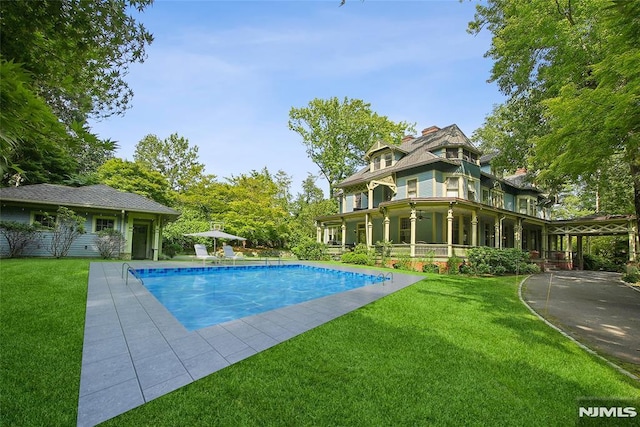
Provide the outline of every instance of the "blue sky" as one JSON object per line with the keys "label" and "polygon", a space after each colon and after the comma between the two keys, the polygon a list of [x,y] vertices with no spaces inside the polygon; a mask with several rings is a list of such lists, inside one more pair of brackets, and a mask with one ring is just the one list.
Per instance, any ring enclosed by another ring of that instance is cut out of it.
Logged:
{"label": "blue sky", "polygon": [[[361,99],[371,104],[372,110],[393,120],[415,123],[417,132],[432,125],[443,127],[455,123],[470,137],[494,106],[504,100],[495,84],[487,83],[492,62],[483,56],[491,44],[488,32],[475,37],[466,32],[467,23],[474,18],[475,2],[441,1],[397,1],[349,0],[341,8],[338,1],[157,1],[137,18],[153,33],[155,41],[147,48],[148,58],[144,63],[132,65],[127,81],[135,93],[131,108],[123,115],[92,123],[93,130],[102,137],[119,141],[118,156],[132,161],[136,144],[148,133],[163,138],[177,132],[199,148],[199,159],[219,180],[266,167],[274,173],[281,169],[293,177],[292,192],[296,194],[308,172],[319,174],[319,169],[308,158],[299,135],[287,128],[290,108],[306,106],[313,98],[345,97]],[[323,179],[317,184],[326,191],[328,187]]]}

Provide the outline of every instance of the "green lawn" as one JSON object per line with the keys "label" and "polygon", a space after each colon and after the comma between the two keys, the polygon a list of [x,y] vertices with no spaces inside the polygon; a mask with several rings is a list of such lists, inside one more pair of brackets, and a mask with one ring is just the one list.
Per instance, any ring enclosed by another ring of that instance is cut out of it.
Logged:
{"label": "green lawn", "polygon": [[[578,347],[534,317],[518,300],[516,278],[478,278],[425,275],[426,280],[234,365],[107,422],[108,425],[277,425],[536,425],[575,425],[580,397],[631,398],[640,401],[640,385]],[[2,384],[1,388],[2,425],[72,425],[75,421],[80,371],[83,321],[88,262],[75,260],[9,260],[0,262],[2,281]]]}

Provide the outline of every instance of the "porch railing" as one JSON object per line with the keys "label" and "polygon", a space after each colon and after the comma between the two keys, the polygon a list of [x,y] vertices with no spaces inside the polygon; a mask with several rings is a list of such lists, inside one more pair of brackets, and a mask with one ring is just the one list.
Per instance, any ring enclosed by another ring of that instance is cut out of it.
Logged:
{"label": "porch railing", "polygon": [[[415,258],[422,258],[432,256],[438,258],[444,258],[448,257],[448,246],[445,244],[415,244]],[[391,246],[390,257],[407,256],[411,254],[411,244],[395,244]],[[353,245],[347,245],[344,252],[341,245],[328,245],[328,254],[334,258],[339,257],[342,253],[351,249]],[[453,251],[456,256],[465,257],[467,249],[471,246],[461,245],[453,245]]]}

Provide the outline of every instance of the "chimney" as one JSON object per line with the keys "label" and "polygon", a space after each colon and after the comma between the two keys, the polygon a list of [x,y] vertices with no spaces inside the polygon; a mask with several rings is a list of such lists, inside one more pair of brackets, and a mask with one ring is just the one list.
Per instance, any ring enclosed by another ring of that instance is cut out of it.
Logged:
{"label": "chimney", "polygon": [[431,126],[422,130],[422,136],[428,135],[429,134],[440,130],[440,128],[436,126]]}
{"label": "chimney", "polygon": [[409,135],[405,135],[402,139],[401,142],[404,143],[412,140],[415,139],[415,136],[411,135],[407,134]]}

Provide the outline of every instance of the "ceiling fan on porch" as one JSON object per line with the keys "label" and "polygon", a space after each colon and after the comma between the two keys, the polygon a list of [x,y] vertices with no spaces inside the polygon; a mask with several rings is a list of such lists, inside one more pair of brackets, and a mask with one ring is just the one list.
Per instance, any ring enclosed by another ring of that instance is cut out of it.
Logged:
{"label": "ceiling fan on porch", "polygon": [[419,211],[421,210],[417,211],[417,219],[420,220],[426,219],[430,219],[430,217],[425,215],[424,215],[423,211]]}

